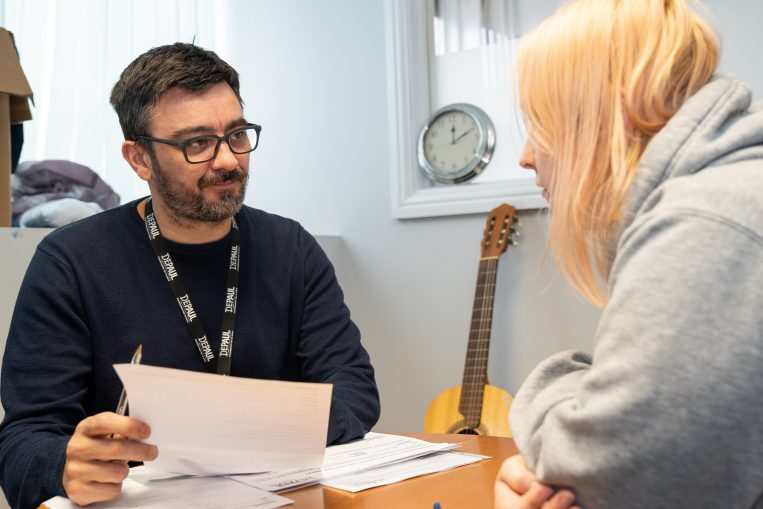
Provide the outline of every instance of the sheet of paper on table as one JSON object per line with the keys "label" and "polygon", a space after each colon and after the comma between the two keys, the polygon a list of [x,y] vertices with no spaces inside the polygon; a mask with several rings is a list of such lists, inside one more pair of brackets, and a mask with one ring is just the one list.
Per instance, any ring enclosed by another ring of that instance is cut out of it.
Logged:
{"label": "sheet of paper on table", "polygon": [[[131,476],[124,481],[122,494],[116,501],[99,503],[93,507],[100,509],[124,509],[140,507],[142,509],[228,509],[243,508],[270,509],[292,504],[292,500],[266,491],[247,486],[224,477],[192,477],[186,476],[154,481],[150,480],[140,480],[131,471]],[[63,497],[54,497],[43,504],[49,509],[80,509],[78,505]]]}
{"label": "sheet of paper on table", "polygon": [[391,484],[415,477],[443,471],[477,462],[489,457],[475,454],[456,452],[440,452],[383,466],[345,476],[330,479],[321,482],[322,485],[346,491],[357,492],[376,487]]}
{"label": "sheet of paper on table", "polygon": [[[409,437],[370,432],[361,440],[346,444],[328,447],[322,468],[318,469],[303,469],[284,471],[277,471],[259,474],[233,476],[235,480],[264,490],[278,492],[318,483],[330,485],[332,480],[340,479],[346,483],[347,479],[373,472],[380,467],[391,465],[405,465],[408,461],[456,448],[460,444],[448,443],[433,443]],[[439,461],[427,462],[426,468],[420,469],[421,473],[417,473],[414,469],[409,470],[410,475],[397,479],[400,480],[454,467],[454,463],[466,464],[483,458],[479,457],[467,460],[461,458],[457,461],[453,458],[444,458]],[[400,476],[401,471],[395,470],[390,476]],[[389,479],[386,474],[382,473],[382,479]],[[395,480],[375,485],[388,484]],[[438,469],[432,470],[435,465]]]}
{"label": "sheet of paper on table", "polygon": [[196,475],[219,475],[320,467],[324,456],[332,388],[330,384],[288,382],[243,378],[135,364],[116,364],[115,368],[126,389],[130,416],[150,424],[152,432],[147,442],[158,445],[159,455],[155,461],[145,463],[148,469],[155,472],[171,472]]}

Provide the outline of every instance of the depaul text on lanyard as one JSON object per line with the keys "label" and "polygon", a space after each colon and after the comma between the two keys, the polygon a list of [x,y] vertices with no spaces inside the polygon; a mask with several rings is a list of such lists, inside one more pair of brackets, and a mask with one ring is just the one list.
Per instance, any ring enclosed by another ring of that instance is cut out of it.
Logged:
{"label": "depaul text on lanyard", "polygon": [[236,221],[233,217],[231,235],[232,239],[222,326],[220,350],[216,360],[202,324],[191,302],[186,288],[178,273],[158,226],[149,196],[145,206],[145,225],[151,245],[158,259],[173,293],[183,314],[189,330],[209,371],[224,375],[230,375],[239,278],[240,244],[240,232]]}

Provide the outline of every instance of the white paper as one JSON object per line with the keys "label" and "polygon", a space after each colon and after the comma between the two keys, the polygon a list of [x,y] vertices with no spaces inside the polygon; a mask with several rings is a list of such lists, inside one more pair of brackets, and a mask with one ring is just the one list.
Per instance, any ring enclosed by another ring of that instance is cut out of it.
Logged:
{"label": "white paper", "polygon": [[275,492],[296,488],[347,475],[429,454],[454,448],[460,444],[444,443],[432,443],[409,437],[370,432],[361,440],[346,444],[328,447],[323,464],[321,468],[278,471],[249,475],[235,476],[234,480],[266,490]]}
{"label": "white paper", "polygon": [[231,479],[246,485],[271,492],[280,492],[299,488],[319,483],[321,481],[320,468],[278,471],[253,474],[247,474],[231,476]]}
{"label": "white paper", "polygon": [[376,433],[371,432],[366,435],[364,439],[350,443],[331,447],[327,449],[321,472],[322,477],[324,480],[349,474],[417,457],[439,451],[449,450],[459,446],[459,444],[449,443],[433,443],[409,437]]}
{"label": "white paper", "polygon": [[128,396],[130,416],[150,424],[152,432],[147,442],[158,446],[158,459],[145,463],[149,470],[199,475],[218,475],[320,467],[325,451],[332,386],[327,384],[272,381],[225,376],[144,365],[116,364],[115,368],[125,387]]}
{"label": "white paper", "polygon": [[[151,509],[180,509],[184,508],[199,509],[243,509],[247,508],[270,509],[292,504],[292,500],[271,493],[238,483],[224,477],[182,477],[178,478],[142,483],[128,477],[123,483],[122,494],[116,501],[99,503],[89,506],[94,509],[126,509],[130,508]],[[56,497],[44,503],[50,509],[80,509],[78,505],[63,497]]]}
{"label": "white paper", "polygon": [[400,462],[345,476],[334,478],[320,483],[323,485],[351,492],[356,492],[371,488],[390,484],[411,478],[442,471],[477,462],[490,457],[465,453],[453,452],[441,452]]}

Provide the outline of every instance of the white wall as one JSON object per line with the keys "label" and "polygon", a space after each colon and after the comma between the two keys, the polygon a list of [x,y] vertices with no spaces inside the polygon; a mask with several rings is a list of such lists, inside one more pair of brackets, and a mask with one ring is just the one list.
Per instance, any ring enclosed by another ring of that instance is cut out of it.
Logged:
{"label": "white wall", "polygon": [[[348,301],[376,367],[383,407],[379,431],[419,431],[427,404],[440,391],[460,383],[475,284],[480,241],[485,219],[480,215],[401,221],[391,219],[389,142],[387,131],[384,0],[228,0],[219,4],[216,34],[229,34],[224,47],[215,48],[240,71],[248,118],[263,125],[262,145],[252,157],[253,177],[247,203],[300,220],[313,234],[342,235],[334,258]],[[500,261],[490,364],[490,382],[514,392],[535,363],[553,352],[570,348],[591,349],[597,311],[570,294],[550,262],[537,274],[546,234],[545,215],[531,211],[519,214],[523,225],[519,246],[510,248]],[[763,5],[757,2],[711,0],[727,48],[724,67],[752,83],[759,96],[763,88],[763,69],[756,63],[763,36],[754,21],[763,17]],[[548,11],[555,1],[519,0],[519,12],[523,30]]]}
{"label": "white wall", "polygon": [[[419,431],[427,404],[438,392],[461,382],[484,216],[466,216],[403,221],[390,219],[390,159],[388,150],[383,0],[358,2],[353,0],[287,0],[279,2],[234,0],[229,3],[230,51],[226,56],[241,73],[248,118],[263,124],[262,146],[252,160],[254,175],[247,203],[297,219],[315,233],[340,234],[346,251],[337,269],[349,303],[373,359],[382,396],[382,416],[378,431]],[[510,249],[500,262],[489,372],[492,383],[514,392],[535,363],[554,352],[571,348],[590,349],[598,311],[571,294],[549,260],[542,273],[537,273],[546,235],[546,215],[532,211],[519,214],[523,225],[520,245]],[[712,0],[709,6],[719,9],[715,23],[724,33],[727,57],[723,67],[752,82],[756,91],[763,91],[763,70],[755,64],[762,37],[753,20],[763,16],[763,5],[740,0],[733,2]],[[519,1],[521,27],[524,32],[558,2]]]}
{"label": "white wall", "polygon": [[711,25],[720,35],[722,50],[721,70],[728,72],[751,85],[756,99],[763,99],[763,68],[760,64],[760,50],[763,45],[763,32],[759,21],[763,18],[763,2],[756,0],[702,0],[709,11],[707,16]]}
{"label": "white wall", "polygon": [[[297,219],[314,233],[341,234],[345,253],[337,269],[348,300],[375,366],[382,397],[382,418],[376,429],[383,431],[420,431],[425,407],[437,393],[461,381],[485,215],[402,221],[390,219],[390,163],[387,127],[384,6],[382,1],[333,0],[321,2],[293,0],[279,2],[235,0],[229,3],[231,50],[225,57],[240,71],[248,118],[263,125],[262,144],[252,159],[253,177],[247,203]],[[534,211],[520,215],[523,225],[519,246],[510,249],[500,262],[490,372],[491,382],[514,392],[528,371],[542,358],[558,350],[581,346],[589,349],[597,312],[569,294],[550,264],[541,275],[536,275],[546,233],[544,216]],[[234,29],[246,19],[246,30]]]}

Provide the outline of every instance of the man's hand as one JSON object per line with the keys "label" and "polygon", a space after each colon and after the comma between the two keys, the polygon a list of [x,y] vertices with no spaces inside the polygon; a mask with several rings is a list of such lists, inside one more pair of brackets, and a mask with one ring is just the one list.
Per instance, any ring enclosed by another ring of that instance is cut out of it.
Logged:
{"label": "man's hand", "polygon": [[[121,484],[129,472],[128,461],[149,461],[155,459],[158,453],[157,447],[139,442],[149,437],[150,429],[148,425],[140,421],[110,412],[105,412],[84,419],[78,425],[66,448],[66,460],[63,472],[63,486],[69,499],[80,505],[87,505],[95,502],[116,499],[121,491]],[[113,434],[120,435],[119,439],[111,438]]]}
{"label": "man's hand", "polygon": [[565,489],[555,492],[551,486],[539,482],[537,478],[527,467],[521,455],[516,455],[509,458],[503,463],[495,483],[495,509],[581,509],[577,506],[573,506],[575,499],[574,492]]}

